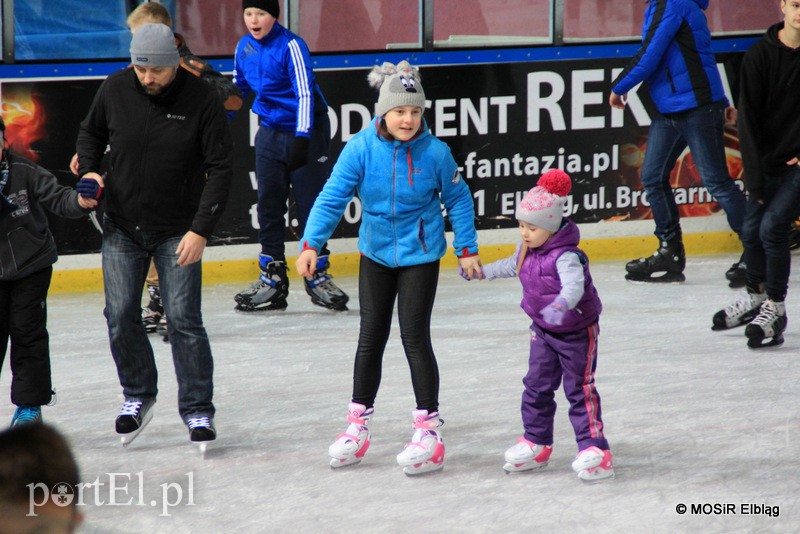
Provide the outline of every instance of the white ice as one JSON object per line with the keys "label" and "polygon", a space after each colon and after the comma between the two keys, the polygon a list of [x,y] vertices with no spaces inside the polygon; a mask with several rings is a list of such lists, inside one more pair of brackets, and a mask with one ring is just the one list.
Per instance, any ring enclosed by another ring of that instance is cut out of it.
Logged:
{"label": "white ice", "polygon": [[[793,273],[788,300],[789,328],[782,348],[757,351],[747,349],[742,329],[711,332],[711,315],[735,299],[722,274],[737,259],[735,255],[689,257],[684,284],[646,285],[625,283],[623,262],[594,262],[591,269],[604,304],[597,374],[606,432],[615,458],[616,479],[591,486],[582,483],[569,468],[576,449],[563,392],[557,392],[555,449],[549,467],[533,474],[507,475],[502,469],[504,452],[522,433],[519,404],[528,353],[528,319],[519,307],[519,281],[465,282],[451,269],[443,269],[433,320],[433,339],[441,374],[441,410],[447,455],[443,472],[414,480],[403,475],[394,458],[411,435],[410,411],[416,407],[396,325],[386,350],[383,379],[372,422],[372,445],[362,464],[335,471],[328,467],[327,447],[344,428],[359,321],[357,278],[336,278],[351,297],[351,311],[337,314],[313,306],[295,280],[286,312],[271,315],[235,313],[232,297],[243,284],[216,285],[204,288],[203,314],[215,357],[215,399],[219,437],[203,459],[190,444],[176,407],[176,386],[169,345],[152,335],[160,372],[160,392],[152,424],[125,450],[112,426],[122,398],[108,346],[101,293],[54,295],[48,301],[54,383],[59,403],[44,410],[44,418],[66,433],[75,450],[84,481],[105,484],[83,490],[84,533],[355,532],[796,532],[800,523],[800,403],[800,287]],[[733,505],[736,515],[677,514],[677,505]],[[0,382],[0,416],[9,421],[14,408],[9,401],[10,371],[6,362]],[[742,505],[766,506],[780,516],[742,515]]]}

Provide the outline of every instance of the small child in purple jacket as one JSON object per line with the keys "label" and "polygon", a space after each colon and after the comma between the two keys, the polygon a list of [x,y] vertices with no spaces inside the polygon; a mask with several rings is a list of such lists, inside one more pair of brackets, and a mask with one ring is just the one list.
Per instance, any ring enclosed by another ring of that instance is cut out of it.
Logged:
{"label": "small child in purple jacket", "polygon": [[532,318],[529,369],[524,379],[521,410],[525,432],[515,445],[506,451],[504,469],[510,473],[544,468],[552,453],[554,418],[556,410],[555,393],[563,379],[564,391],[570,403],[569,417],[574,429],[579,452],[571,466],[583,481],[595,481],[614,477],[612,458],[603,430],[600,399],[594,383],[599,329],[598,321],[602,306],[590,274],[586,255],[578,246],[580,239],[579,229],[574,222],[562,217],[565,198],[571,190],[571,179],[562,170],[553,170],[544,174],[517,207],[516,216],[523,241],[512,256],[484,266],[483,271],[485,279],[519,277],[523,288],[522,308]]}

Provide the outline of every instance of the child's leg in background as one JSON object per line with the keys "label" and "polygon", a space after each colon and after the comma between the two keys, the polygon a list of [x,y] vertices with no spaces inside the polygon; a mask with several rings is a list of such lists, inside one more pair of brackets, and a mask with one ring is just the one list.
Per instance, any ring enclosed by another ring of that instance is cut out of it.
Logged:
{"label": "child's leg in background", "polygon": [[8,324],[11,341],[10,362],[12,375],[11,400],[16,406],[41,406],[49,403],[52,397],[51,372],[49,349],[49,338],[46,326],[47,311],[46,306],[46,299],[52,275],[52,267],[47,267],[12,283],[10,291],[10,307],[12,311]]}
{"label": "child's leg in background", "polygon": [[569,417],[574,429],[579,451],[595,446],[603,450],[609,449],[608,443],[604,436],[600,396],[595,387],[594,381],[597,353],[597,341],[599,334],[599,322],[577,332],[559,335],[558,338],[551,338],[559,353],[563,375],[564,391],[570,403]]}
{"label": "child's leg in background", "polygon": [[155,261],[151,258],[150,266],[147,275],[146,282],[147,286],[158,286],[159,284],[158,274],[155,265]]}
{"label": "child's leg in background", "polygon": [[525,431],[524,436],[527,440],[540,445],[552,445],[554,420],[556,410],[555,393],[561,383],[562,373],[558,355],[553,349],[549,341],[550,335],[546,334],[536,325],[532,323],[530,345],[529,368],[527,373],[523,380],[525,387],[522,396],[521,414]]}

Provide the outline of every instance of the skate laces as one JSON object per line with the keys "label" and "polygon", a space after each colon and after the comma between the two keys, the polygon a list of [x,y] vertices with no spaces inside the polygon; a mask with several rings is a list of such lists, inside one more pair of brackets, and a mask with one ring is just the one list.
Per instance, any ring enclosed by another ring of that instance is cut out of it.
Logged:
{"label": "skate laces", "polygon": [[752,309],[765,300],[761,294],[752,293],[745,290],[739,294],[736,301],[725,308],[725,312],[727,316],[737,316]]}
{"label": "skate laces", "polygon": [[186,423],[189,429],[192,430],[196,428],[201,427],[207,428],[211,426],[209,417],[203,416],[199,417],[190,418]]}
{"label": "skate laces", "polygon": [[13,417],[12,426],[37,422],[37,421],[41,420],[41,408],[38,406],[18,406]]}
{"label": "skate laces", "polygon": [[767,331],[767,327],[771,327],[772,323],[779,317],[785,315],[785,311],[781,310],[777,303],[770,299],[766,299],[761,306],[761,310],[754,320],[750,323],[761,327],[763,331]]}
{"label": "skate laces", "polygon": [[119,416],[137,416],[143,403],[140,401],[125,401],[120,411]]}

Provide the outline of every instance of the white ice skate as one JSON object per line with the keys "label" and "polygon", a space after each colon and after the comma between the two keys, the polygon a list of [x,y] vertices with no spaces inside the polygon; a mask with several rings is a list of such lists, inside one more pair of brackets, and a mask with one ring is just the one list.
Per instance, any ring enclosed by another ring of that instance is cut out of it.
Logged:
{"label": "white ice skate", "polygon": [[603,450],[596,446],[592,446],[579,452],[572,464],[572,468],[577,474],[580,479],[586,482],[595,482],[615,477],[611,452],[608,450]]}
{"label": "white ice skate", "polygon": [[412,414],[414,421],[413,426],[415,430],[411,441],[397,457],[398,464],[404,467],[404,473],[409,476],[414,476],[441,470],[443,465],[445,450],[440,431],[436,430],[444,424],[437,411],[429,414],[427,410],[414,410]]}
{"label": "white ice skate", "polygon": [[763,303],[758,314],[745,329],[745,335],[748,339],[748,347],[752,349],[758,349],[768,347],[780,346],[784,341],[783,332],[786,328],[787,322],[785,303],[781,301],[775,301],[771,299],[766,299]]}
{"label": "white ice skate", "polygon": [[373,407],[368,409],[364,405],[356,403],[349,403],[347,420],[349,424],[345,432],[339,435],[334,443],[329,447],[330,467],[334,469],[356,464],[361,462],[370,445],[370,433],[368,427],[369,420],[374,411]]}
{"label": "white ice skate", "polygon": [[548,465],[550,457],[552,453],[552,445],[547,446],[536,444],[521,436],[515,445],[506,450],[505,455],[505,464],[502,468],[508,473],[513,473],[530,471],[542,469]]}
{"label": "white ice skate", "polygon": [[736,301],[714,315],[712,319],[713,324],[712,330],[718,331],[733,328],[744,325],[750,322],[759,314],[762,304],[766,299],[766,293],[756,293],[749,290],[743,290],[737,297]]}

